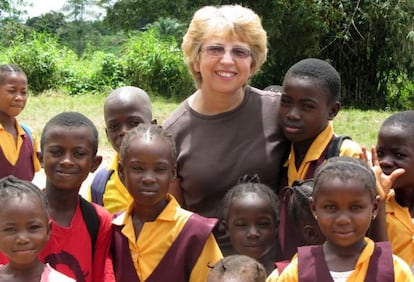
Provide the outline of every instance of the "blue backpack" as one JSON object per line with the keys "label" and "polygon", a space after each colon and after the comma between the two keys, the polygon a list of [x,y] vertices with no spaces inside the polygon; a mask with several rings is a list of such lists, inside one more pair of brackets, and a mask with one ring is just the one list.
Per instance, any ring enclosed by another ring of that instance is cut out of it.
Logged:
{"label": "blue backpack", "polygon": [[107,182],[113,173],[115,171],[112,169],[108,170],[105,168],[101,168],[103,169],[98,170],[91,184],[91,196],[92,202],[93,202],[99,205],[103,206],[103,196]]}
{"label": "blue backpack", "polygon": [[21,127],[29,137],[32,143],[33,146],[33,136],[31,132],[29,127],[25,124],[21,122],[19,122],[19,124]]}

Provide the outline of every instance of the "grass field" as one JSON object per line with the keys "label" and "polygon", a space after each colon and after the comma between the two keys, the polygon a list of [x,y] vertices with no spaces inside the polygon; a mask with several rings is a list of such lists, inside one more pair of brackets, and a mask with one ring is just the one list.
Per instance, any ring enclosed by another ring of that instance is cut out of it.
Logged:
{"label": "grass field", "polygon": [[[24,122],[33,128],[33,129],[39,136],[44,125],[51,117],[63,111],[77,111],[82,113],[89,117],[97,126],[100,136],[100,145],[102,149],[110,149],[110,145],[106,138],[104,130],[103,107],[105,96],[101,95],[68,96],[60,95],[50,95],[44,94],[39,96],[30,96],[25,109],[18,117],[19,120]],[[334,121],[335,130],[337,134],[345,134],[350,136],[357,142],[362,145],[370,146],[375,144],[378,130],[383,120],[392,113],[386,112],[350,110],[341,110]],[[172,111],[177,107],[179,103],[167,101],[161,98],[152,97],[153,109],[153,115],[157,120],[160,125]]]}

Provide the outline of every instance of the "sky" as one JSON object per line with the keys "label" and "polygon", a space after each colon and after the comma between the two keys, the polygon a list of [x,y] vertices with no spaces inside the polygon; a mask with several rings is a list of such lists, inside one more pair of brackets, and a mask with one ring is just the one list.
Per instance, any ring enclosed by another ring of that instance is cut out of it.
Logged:
{"label": "sky", "polygon": [[60,10],[66,1],[67,0],[32,0],[26,2],[30,2],[33,4],[32,7],[26,7],[26,9],[28,13],[27,17],[32,17],[39,16],[53,10],[53,11],[57,11]]}

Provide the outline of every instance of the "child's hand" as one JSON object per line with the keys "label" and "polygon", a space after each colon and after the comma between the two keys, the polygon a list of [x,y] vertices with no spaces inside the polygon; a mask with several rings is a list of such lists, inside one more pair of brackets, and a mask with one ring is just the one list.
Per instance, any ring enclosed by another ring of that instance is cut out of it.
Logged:
{"label": "child's hand", "polygon": [[371,159],[369,159],[367,150],[365,146],[362,146],[362,153],[360,154],[360,158],[365,161],[366,161],[369,166],[373,169],[376,179],[376,187],[377,193],[380,197],[381,200],[384,200],[392,187],[393,184],[397,177],[403,174],[405,170],[401,168],[396,169],[389,175],[384,174],[379,163],[379,162],[375,145],[371,147]]}

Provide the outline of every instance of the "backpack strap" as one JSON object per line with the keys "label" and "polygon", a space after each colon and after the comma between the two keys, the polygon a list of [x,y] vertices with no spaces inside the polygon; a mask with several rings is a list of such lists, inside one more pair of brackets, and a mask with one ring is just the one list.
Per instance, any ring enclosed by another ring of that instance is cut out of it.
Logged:
{"label": "backpack strap", "polygon": [[114,171],[113,169],[108,170],[105,168],[101,168],[103,169],[98,170],[91,184],[91,196],[92,202],[93,202],[101,206],[103,206],[103,196],[105,189],[107,181],[109,180]]}
{"label": "backpack strap", "polygon": [[95,207],[81,196],[79,196],[80,203],[80,207],[84,221],[85,221],[88,232],[90,236],[92,249],[92,258],[94,253],[98,232],[100,227],[100,221],[96,210]]}
{"label": "backpack strap", "polygon": [[33,145],[33,136],[29,127],[25,124],[21,122],[19,122],[19,124],[24,131],[29,137]]}
{"label": "backpack strap", "polygon": [[339,156],[340,152],[340,149],[344,140],[347,139],[352,140],[351,137],[350,137],[346,135],[341,135],[337,136],[334,136],[330,143],[328,147],[328,150],[326,155],[326,159],[328,159],[334,157]]}

